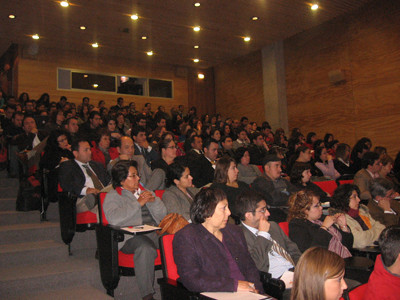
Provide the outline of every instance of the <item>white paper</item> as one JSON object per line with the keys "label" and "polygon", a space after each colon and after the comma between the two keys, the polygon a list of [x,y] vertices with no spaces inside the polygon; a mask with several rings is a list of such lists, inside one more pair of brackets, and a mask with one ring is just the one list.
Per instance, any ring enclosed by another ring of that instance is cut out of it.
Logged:
{"label": "white paper", "polygon": [[252,300],[271,299],[276,299],[269,296],[267,296],[250,292],[204,292],[200,294],[213,299],[222,300]]}
{"label": "white paper", "polygon": [[161,227],[157,227],[148,225],[137,225],[139,226],[122,227],[121,229],[132,233],[145,232],[149,232],[161,229]]}
{"label": "white paper", "polygon": [[290,271],[285,271],[283,275],[281,276],[280,280],[284,281],[286,288],[287,289],[288,289],[292,288],[293,284],[293,280],[294,272]]}

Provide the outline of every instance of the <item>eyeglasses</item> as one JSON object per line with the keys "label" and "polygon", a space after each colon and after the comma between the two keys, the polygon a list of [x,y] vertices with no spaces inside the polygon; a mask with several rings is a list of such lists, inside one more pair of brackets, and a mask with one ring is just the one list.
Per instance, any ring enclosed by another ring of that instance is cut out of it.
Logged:
{"label": "eyeglasses", "polygon": [[263,214],[268,210],[269,206],[265,207],[260,209],[261,210],[255,210],[251,212],[256,213],[258,212]]}

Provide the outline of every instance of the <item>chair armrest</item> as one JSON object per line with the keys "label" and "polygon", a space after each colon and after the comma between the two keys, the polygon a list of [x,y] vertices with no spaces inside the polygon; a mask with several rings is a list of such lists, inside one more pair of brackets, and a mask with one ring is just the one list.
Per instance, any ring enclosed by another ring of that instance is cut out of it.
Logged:
{"label": "chair armrest", "polygon": [[282,299],[282,294],[285,290],[286,288],[285,284],[282,280],[278,279],[272,278],[271,274],[266,272],[260,271],[260,279],[262,283],[265,293],[269,295],[278,299]]}

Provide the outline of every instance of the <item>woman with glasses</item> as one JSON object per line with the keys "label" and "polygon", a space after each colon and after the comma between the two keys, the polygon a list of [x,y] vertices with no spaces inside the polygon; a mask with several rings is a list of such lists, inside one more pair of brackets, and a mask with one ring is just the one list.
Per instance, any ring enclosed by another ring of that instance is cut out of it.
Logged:
{"label": "woman with glasses", "polygon": [[302,253],[309,248],[315,246],[319,246],[327,249],[335,253],[344,258],[351,257],[350,250],[353,243],[353,236],[350,229],[347,225],[347,222],[344,213],[337,213],[333,215],[322,216],[322,208],[318,196],[311,191],[303,190],[292,195],[289,199],[289,212],[288,216],[289,226],[289,236],[292,241],[296,243]]}
{"label": "woman with glasses", "polygon": [[177,146],[174,139],[172,134],[169,132],[167,132],[162,135],[158,145],[161,156],[158,160],[153,161],[151,165],[152,170],[156,169],[158,168],[164,170],[167,174],[168,168],[168,166],[173,163],[174,160],[177,155]]}

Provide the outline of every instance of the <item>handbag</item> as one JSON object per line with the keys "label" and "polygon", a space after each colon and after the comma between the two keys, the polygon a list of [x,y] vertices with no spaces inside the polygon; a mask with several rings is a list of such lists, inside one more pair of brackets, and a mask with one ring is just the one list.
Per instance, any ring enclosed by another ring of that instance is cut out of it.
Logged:
{"label": "handbag", "polygon": [[184,218],[184,217],[177,213],[171,213],[167,215],[166,215],[160,223],[159,227],[163,228],[158,232],[159,235],[163,235],[165,233],[170,234],[174,234],[178,231],[190,223]]}

